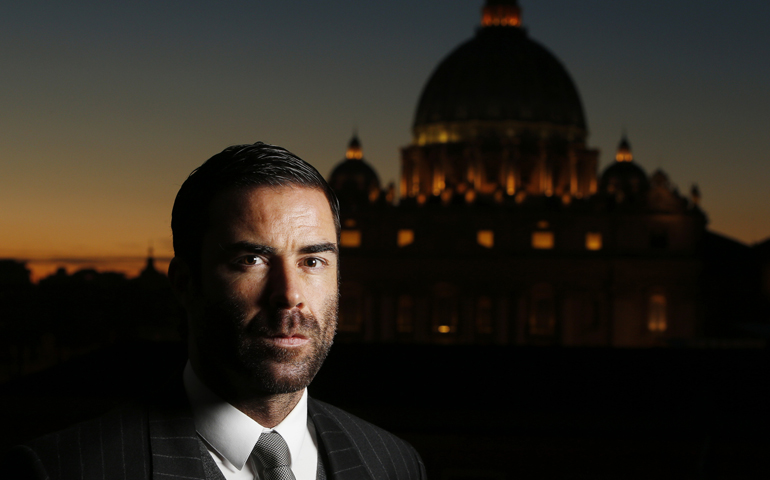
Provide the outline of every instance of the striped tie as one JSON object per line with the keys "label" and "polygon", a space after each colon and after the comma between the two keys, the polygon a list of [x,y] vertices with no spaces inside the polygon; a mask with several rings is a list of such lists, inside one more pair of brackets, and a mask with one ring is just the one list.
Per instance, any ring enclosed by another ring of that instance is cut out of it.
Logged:
{"label": "striped tie", "polygon": [[263,468],[263,474],[264,480],[296,480],[294,475],[289,466],[289,450],[286,443],[279,433],[275,432],[268,432],[261,434],[252,452],[260,462]]}

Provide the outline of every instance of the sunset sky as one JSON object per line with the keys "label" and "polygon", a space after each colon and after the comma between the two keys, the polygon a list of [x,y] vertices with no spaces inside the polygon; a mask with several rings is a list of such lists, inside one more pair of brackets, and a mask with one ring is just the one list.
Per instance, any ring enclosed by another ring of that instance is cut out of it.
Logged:
{"label": "sunset sky", "polygon": [[[355,127],[362,142],[366,159],[378,170],[383,185],[398,178],[399,148],[408,144],[414,112],[422,87],[442,59],[473,34],[479,22],[482,0],[366,1],[319,0],[72,2],[31,0],[0,5],[0,82],[0,257],[27,260],[37,279],[61,265],[71,270],[87,267],[118,269],[134,274],[141,266],[151,244],[159,258],[171,258],[170,210],[177,190],[192,169],[228,145],[260,140],[284,146],[315,165],[326,176],[341,159]],[[609,164],[624,128],[638,163],[650,173],[661,167],[684,193],[697,182],[712,230],[750,244],[770,237],[770,31],[770,3],[763,0],[714,1],[521,0],[523,23],[532,38],[546,46],[569,70],[581,95],[590,133],[588,145],[600,149],[600,170]]]}

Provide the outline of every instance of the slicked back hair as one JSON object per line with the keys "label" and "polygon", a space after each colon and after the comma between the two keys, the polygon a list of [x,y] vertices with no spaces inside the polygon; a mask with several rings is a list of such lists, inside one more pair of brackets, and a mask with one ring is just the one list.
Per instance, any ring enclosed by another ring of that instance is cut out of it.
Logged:
{"label": "slicked back hair", "polygon": [[197,276],[200,272],[203,237],[209,226],[209,208],[214,198],[225,192],[238,189],[267,186],[272,187],[294,186],[317,189],[324,193],[328,201],[334,221],[338,242],[341,230],[338,199],[320,173],[311,165],[290,152],[278,146],[258,142],[251,145],[237,145],[229,147],[209,159],[190,174],[178,192],[173,206],[171,223],[175,256],[185,261]]}

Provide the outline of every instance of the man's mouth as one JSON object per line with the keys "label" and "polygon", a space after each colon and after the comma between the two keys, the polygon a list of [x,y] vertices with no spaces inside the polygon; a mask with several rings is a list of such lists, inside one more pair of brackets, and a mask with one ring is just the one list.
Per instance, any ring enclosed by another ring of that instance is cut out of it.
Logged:
{"label": "man's mouth", "polygon": [[278,335],[274,335],[267,337],[267,340],[277,346],[289,348],[295,347],[299,347],[309,342],[308,338],[304,336],[299,334],[289,335],[284,335],[280,334]]}

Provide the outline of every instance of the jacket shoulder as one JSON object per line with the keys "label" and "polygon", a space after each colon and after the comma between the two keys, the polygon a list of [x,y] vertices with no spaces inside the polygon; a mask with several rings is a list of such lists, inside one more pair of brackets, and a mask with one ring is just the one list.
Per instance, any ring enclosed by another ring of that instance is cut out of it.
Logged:
{"label": "jacket shoulder", "polygon": [[418,453],[410,444],[387,431],[367,421],[329,404],[310,398],[308,404],[308,412],[315,424],[320,443],[327,449],[327,455],[333,452],[344,452],[346,448],[354,450],[366,466],[370,475],[375,478],[406,478],[425,479],[425,471],[423,463]]}
{"label": "jacket shoulder", "polygon": [[146,409],[135,407],[126,407],[108,413],[95,419],[80,423],[61,431],[49,434],[13,448],[7,452],[2,461],[3,468],[8,468],[19,478],[48,478],[52,480],[74,478],[110,478],[112,473],[126,472],[126,478],[149,478],[150,465],[149,444]]}

